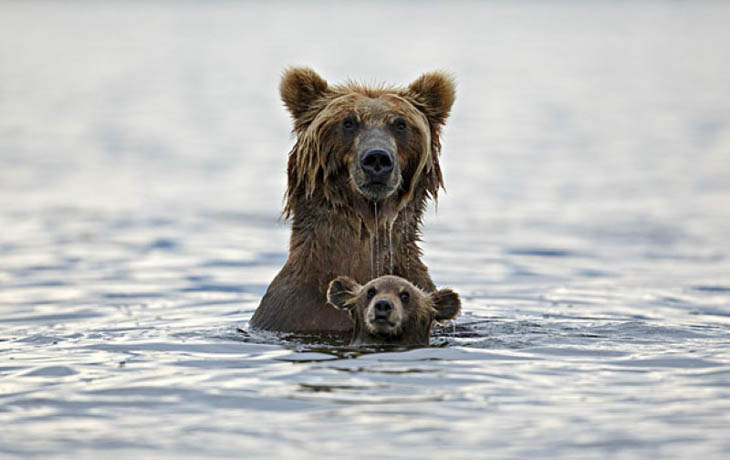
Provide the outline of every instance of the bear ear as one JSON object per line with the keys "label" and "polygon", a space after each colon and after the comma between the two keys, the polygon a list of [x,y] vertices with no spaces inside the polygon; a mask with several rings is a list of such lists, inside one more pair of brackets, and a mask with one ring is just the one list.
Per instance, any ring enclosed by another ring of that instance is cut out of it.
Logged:
{"label": "bear ear", "polygon": [[423,112],[432,124],[439,126],[443,124],[449,116],[451,108],[455,99],[455,85],[453,77],[447,73],[443,72],[434,72],[424,74],[410,84],[407,90],[407,95],[418,109]]}
{"label": "bear ear", "polygon": [[280,93],[282,101],[297,123],[308,113],[311,111],[313,104],[323,96],[328,89],[328,83],[310,68],[302,67],[294,67],[286,70],[282,76],[280,87]]}
{"label": "bear ear", "polygon": [[350,278],[345,276],[340,276],[330,282],[327,293],[327,301],[333,306],[338,309],[351,310],[355,305],[352,301],[356,296],[361,287],[357,282]]}
{"label": "bear ear", "polygon": [[447,289],[442,289],[431,294],[434,306],[437,312],[434,319],[438,321],[450,320],[456,317],[460,311],[461,305],[460,299],[457,293],[450,289],[446,288]]}

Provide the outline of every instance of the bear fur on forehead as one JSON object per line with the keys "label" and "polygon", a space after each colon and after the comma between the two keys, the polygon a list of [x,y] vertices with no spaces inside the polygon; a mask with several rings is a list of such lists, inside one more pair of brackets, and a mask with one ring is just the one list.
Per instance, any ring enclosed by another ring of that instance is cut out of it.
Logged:
{"label": "bear fur on forehead", "polygon": [[277,331],[347,331],[353,328],[349,315],[328,306],[326,295],[329,282],[338,275],[345,275],[361,283],[384,274],[399,275],[425,291],[433,291],[435,287],[422,260],[419,246],[421,221],[429,199],[436,199],[444,179],[439,163],[442,129],[454,102],[455,92],[452,77],[442,72],[425,73],[405,87],[383,85],[369,86],[352,82],[332,86],[310,68],[291,68],[284,72],[280,87],[281,99],[292,116],[296,140],[288,159],[284,216],[292,221],[288,260],[269,286],[250,322],[251,327]]}
{"label": "bear fur on forehead", "polygon": [[445,321],[455,318],[459,313],[461,304],[458,294],[447,288],[427,294],[403,278],[392,276],[383,276],[368,282],[364,286],[347,277],[338,277],[331,282],[328,289],[328,301],[333,307],[347,311],[353,319],[354,327],[351,345],[398,345],[402,346],[415,345],[425,346],[429,344],[432,321]]}

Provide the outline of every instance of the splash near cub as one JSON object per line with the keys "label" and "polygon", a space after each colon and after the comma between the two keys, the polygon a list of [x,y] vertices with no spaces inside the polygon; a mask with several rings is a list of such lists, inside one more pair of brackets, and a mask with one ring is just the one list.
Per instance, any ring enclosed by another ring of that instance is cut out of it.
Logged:
{"label": "splash near cub", "polygon": [[250,327],[275,331],[298,332],[352,330],[353,324],[347,313],[327,305],[327,289],[331,280],[340,275],[348,276],[360,284],[384,274],[399,275],[426,292],[434,292],[435,286],[422,260],[419,246],[421,221],[429,199],[436,199],[443,182],[439,159],[441,147],[440,134],[456,97],[453,79],[443,72],[425,73],[406,87],[368,86],[352,82],[332,86],[310,68],[291,68],[284,73],[280,87],[282,101],[292,116],[296,142],[289,155],[284,215],[292,221],[288,260],[269,286],[250,322]]}

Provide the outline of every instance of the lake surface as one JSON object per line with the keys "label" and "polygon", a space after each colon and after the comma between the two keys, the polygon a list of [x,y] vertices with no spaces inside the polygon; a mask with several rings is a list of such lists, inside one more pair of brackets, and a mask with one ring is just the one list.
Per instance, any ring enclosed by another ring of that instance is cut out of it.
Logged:
{"label": "lake surface", "polygon": [[[358,7],[327,3],[6,2],[0,5],[0,426],[0,458],[198,457],[355,458],[726,458],[730,456],[730,4],[719,2],[544,2],[370,3]],[[431,348],[374,352],[352,349],[327,338],[283,337],[248,330],[247,321],[286,257],[288,226],[280,220],[290,125],[276,92],[283,67],[308,64],[329,79],[406,84],[426,70],[447,69],[457,77],[459,94],[444,137],[443,162],[447,190],[425,220],[423,248],[435,283],[461,293],[464,314],[435,333]]]}

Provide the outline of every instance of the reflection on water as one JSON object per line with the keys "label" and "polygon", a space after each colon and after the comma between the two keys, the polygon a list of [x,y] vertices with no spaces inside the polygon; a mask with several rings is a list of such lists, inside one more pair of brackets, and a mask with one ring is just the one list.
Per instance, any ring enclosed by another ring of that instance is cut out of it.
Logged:
{"label": "reflection on water", "polygon": [[[396,3],[271,5],[218,3],[58,4],[21,2],[0,5],[0,412],[2,457],[97,457],[108,451],[128,456],[357,457],[542,457],[727,457],[730,453],[730,168],[729,8],[723,3],[461,3],[454,5]],[[458,97],[443,145],[447,192],[425,224],[425,258],[438,285],[456,288],[463,300],[463,316],[435,330],[431,348],[353,349],[344,337],[275,335],[249,330],[246,323],[286,256],[287,227],[279,221],[290,126],[276,92],[282,67],[308,63],[334,81],[350,77],[406,84],[426,69],[447,68],[458,77]]]}

